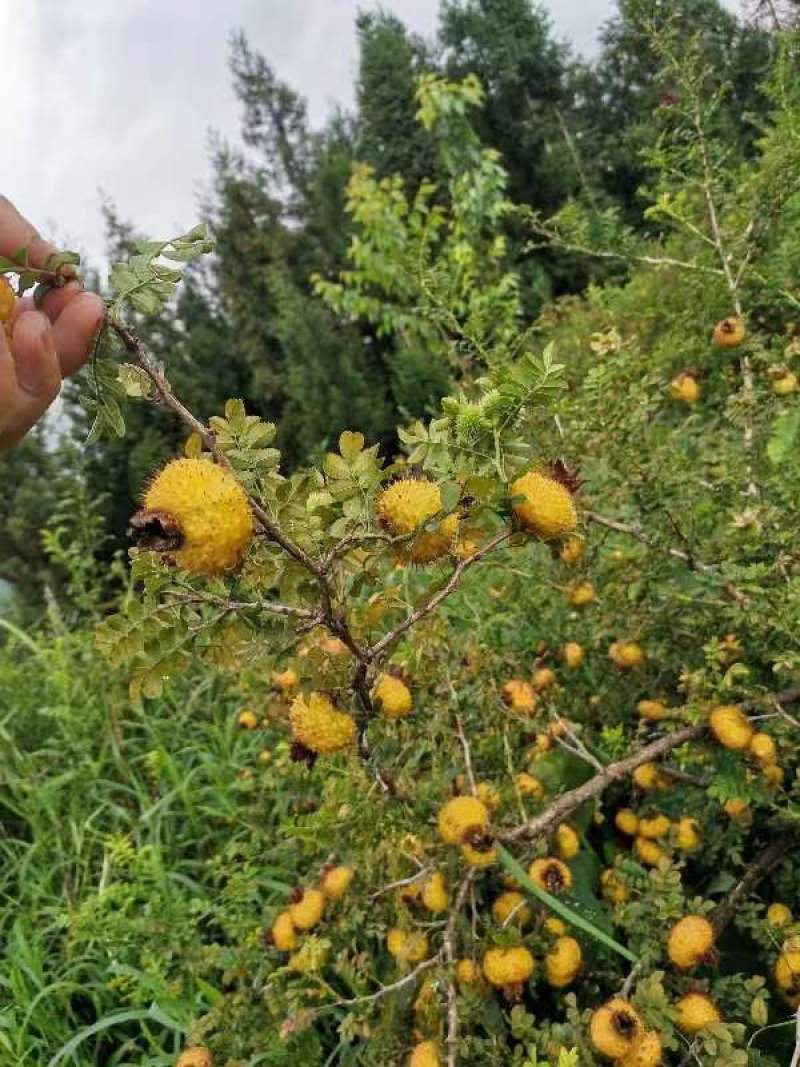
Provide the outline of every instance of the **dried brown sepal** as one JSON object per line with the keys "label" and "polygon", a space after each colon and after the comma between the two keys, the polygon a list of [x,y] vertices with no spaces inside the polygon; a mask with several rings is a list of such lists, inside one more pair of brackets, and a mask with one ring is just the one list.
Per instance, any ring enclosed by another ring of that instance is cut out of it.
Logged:
{"label": "dried brown sepal", "polygon": [[560,458],[548,466],[548,471],[551,477],[566,488],[574,495],[586,481],[580,477],[580,472],[578,468],[573,469],[568,467]]}
{"label": "dried brown sepal", "polygon": [[137,546],[143,549],[164,553],[174,552],[183,545],[184,535],[179,523],[175,517],[165,511],[140,509],[130,518],[130,528]]}
{"label": "dried brown sepal", "polygon": [[317,754],[298,741],[293,741],[290,748],[290,757],[293,762],[304,763],[312,770],[317,759]]}

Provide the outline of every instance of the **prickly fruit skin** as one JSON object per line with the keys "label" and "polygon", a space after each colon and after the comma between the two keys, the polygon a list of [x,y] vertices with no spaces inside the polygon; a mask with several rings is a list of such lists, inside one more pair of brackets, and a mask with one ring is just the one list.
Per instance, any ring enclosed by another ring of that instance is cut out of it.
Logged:
{"label": "prickly fruit skin", "polygon": [[680,969],[688,969],[711,960],[714,950],[714,930],[708,919],[699,915],[688,915],[674,924],[668,935],[667,950],[671,962]]}
{"label": "prickly fruit skin", "polygon": [[245,709],[240,712],[237,719],[237,723],[240,728],[246,730],[255,730],[259,722],[253,710]]}
{"label": "prickly fruit skin", "polygon": [[572,872],[562,861],[554,857],[534,860],[529,868],[528,874],[532,881],[547,891],[555,895],[568,890],[572,884]]}
{"label": "prickly fruit skin", "polygon": [[712,1000],[706,995],[699,993],[687,993],[677,1002],[678,1020],[678,1027],[687,1034],[694,1034],[715,1023],[720,1021],[720,1014]]}
{"label": "prickly fruit skin", "polygon": [[422,890],[421,898],[424,905],[431,913],[438,914],[445,912],[449,905],[449,896],[445,877],[441,872],[435,871],[425,883]]}
{"label": "prickly fruit skin", "polygon": [[776,902],[769,906],[766,917],[769,925],[779,928],[789,924],[792,920],[792,912],[785,904]]}
{"label": "prickly fruit skin", "polygon": [[562,649],[562,657],[566,666],[571,669],[576,669],[580,667],[584,659],[584,651],[581,645],[576,642],[567,642]]}
{"label": "prickly fruit skin", "polygon": [[574,533],[578,520],[577,511],[572,492],[559,481],[541,472],[531,471],[516,480],[510,487],[510,496],[526,498],[513,505],[513,510],[522,528],[544,541],[561,540]]}
{"label": "prickly fruit skin", "polygon": [[595,1049],[602,1055],[613,1060],[620,1060],[631,1052],[642,1037],[644,1032],[640,1018],[631,1005],[621,998],[614,998],[593,1013],[590,1023],[590,1036]]}
{"label": "prickly fruit skin", "polygon": [[448,801],[440,810],[438,816],[438,827],[440,836],[446,844],[463,844],[471,834],[485,832],[489,823],[489,814],[487,808],[476,796],[459,796]]}
{"label": "prickly fruit skin", "polygon": [[462,857],[469,866],[480,869],[490,866],[496,862],[497,856],[497,850],[492,844],[488,843],[485,847],[481,843],[480,847],[468,842],[461,846]]}
{"label": "prickly fruit skin", "polygon": [[210,1050],[203,1046],[194,1046],[184,1051],[179,1057],[174,1067],[213,1067],[213,1058]]}
{"label": "prickly fruit skin", "polygon": [[296,929],[291,916],[288,910],[284,910],[276,918],[273,923],[271,930],[272,940],[275,947],[281,951],[287,952],[294,950],[297,946]]}
{"label": "prickly fruit skin", "polygon": [[624,903],[628,898],[628,889],[615,870],[611,868],[608,868],[602,872],[600,881],[603,895],[608,902],[614,905]]}
{"label": "prickly fruit skin", "polygon": [[590,582],[581,582],[571,587],[568,593],[568,601],[571,606],[576,607],[584,607],[597,601],[597,596],[593,586]]}
{"label": "prickly fruit skin", "polygon": [[16,296],[10,283],[5,276],[0,275],[0,324],[6,325],[10,323],[14,313],[16,302]]}
{"label": "prickly fruit skin", "polygon": [[716,738],[723,746],[732,750],[743,750],[748,748],[755,732],[752,725],[742,711],[734,705],[721,705],[713,709],[710,716],[710,727]]}
{"label": "prickly fruit skin", "polygon": [[531,911],[524,897],[520,892],[509,889],[496,898],[492,906],[492,916],[495,922],[504,924],[509,920],[519,927],[526,925],[531,920]]}
{"label": "prickly fruit skin", "polygon": [[441,1062],[435,1042],[428,1040],[420,1043],[415,1046],[410,1055],[408,1062],[408,1067],[440,1067]]}
{"label": "prickly fruit skin", "polygon": [[576,831],[570,826],[564,823],[558,826],[553,837],[553,842],[555,850],[559,859],[566,861],[573,859],[578,853],[580,849],[580,838]]}
{"label": "prickly fruit skin", "polygon": [[517,947],[489,949],[484,956],[482,965],[483,973],[490,984],[496,987],[513,986],[527,981],[533,973],[535,964],[533,957],[527,948],[519,946]]}
{"label": "prickly fruit skin", "polygon": [[511,710],[521,714],[532,715],[535,711],[538,699],[533,687],[530,683],[517,679],[513,679],[503,685],[502,695],[503,701]]}
{"label": "prickly fruit skin", "polygon": [[763,768],[774,764],[777,758],[777,749],[774,740],[769,734],[762,732],[758,732],[753,735],[748,747],[749,755],[759,763]]}
{"label": "prickly fruit skin", "polygon": [[745,329],[743,320],[738,316],[730,316],[718,322],[714,328],[713,337],[713,342],[716,346],[729,348],[738,346],[744,340],[745,334]]}
{"label": "prickly fruit skin", "polygon": [[571,536],[564,542],[559,551],[559,559],[568,566],[578,562],[582,558],[584,545],[583,540],[577,536]]}
{"label": "prickly fruit skin", "polygon": [[536,670],[534,674],[533,681],[534,689],[538,692],[542,692],[555,685],[557,681],[557,676],[551,668],[543,667]]}
{"label": "prickly fruit skin", "polygon": [[637,711],[642,718],[648,721],[660,721],[669,715],[669,710],[662,700],[645,699],[638,702],[637,707]]}
{"label": "prickly fruit skin", "polygon": [[616,641],[609,648],[609,657],[615,665],[624,670],[628,670],[638,666],[645,660],[645,653],[641,646],[635,642]]}
{"label": "prickly fruit skin", "polygon": [[665,854],[663,850],[655,841],[641,836],[636,836],[634,843],[634,851],[639,861],[646,866],[655,867],[659,865]]}
{"label": "prickly fruit skin", "polygon": [[623,833],[630,836],[635,836],[638,834],[639,822],[638,816],[630,809],[625,808],[618,811],[615,816],[615,826]]}
{"label": "prickly fruit skin", "polygon": [[702,843],[702,837],[698,829],[696,820],[690,817],[682,817],[675,826],[675,845],[680,851],[687,852],[695,851]]}
{"label": "prickly fruit skin", "polygon": [[390,533],[396,536],[409,535],[443,509],[440,488],[433,482],[427,479],[405,478],[393,483],[383,490],[378,497],[376,508],[379,521]]}
{"label": "prickly fruit skin", "polygon": [[313,753],[322,754],[335,752],[352,744],[355,738],[356,726],[352,717],[338,710],[325,694],[313,692],[306,697],[301,694],[295,697],[290,707],[289,718],[294,738]]}
{"label": "prickly fruit skin", "polygon": [[314,888],[302,891],[298,900],[289,905],[288,911],[294,926],[299,930],[306,931],[311,929],[321,921],[325,910],[326,898],[322,891]]}
{"label": "prickly fruit skin", "polygon": [[664,814],[661,814],[650,817],[640,818],[638,830],[639,836],[652,840],[664,837],[669,832],[671,824],[669,819]]}
{"label": "prickly fruit skin", "polygon": [[654,1031],[646,1031],[636,1043],[634,1047],[628,1054],[617,1061],[620,1067],[658,1067],[662,1062],[662,1045],[659,1035]]}
{"label": "prickly fruit skin", "polygon": [[353,879],[355,873],[352,867],[346,866],[337,866],[326,871],[321,882],[321,889],[327,899],[331,901],[338,901],[345,895]]}
{"label": "prickly fruit skin", "polygon": [[545,959],[545,964],[548,984],[556,988],[561,988],[571,984],[577,976],[582,965],[582,952],[579,944],[574,938],[563,936],[557,939]]}
{"label": "prickly fruit skin", "polygon": [[402,962],[411,963],[417,963],[426,958],[428,951],[428,943],[427,936],[421,932],[408,932],[399,928],[391,928],[387,933],[387,949],[391,955]]}
{"label": "prickly fruit skin", "polygon": [[540,780],[526,772],[521,772],[516,776],[515,781],[521,795],[535,799],[540,799],[544,794],[544,788]]}
{"label": "prickly fruit skin", "polygon": [[698,402],[701,398],[702,394],[702,387],[695,377],[687,372],[683,372],[671,380],[670,385],[670,394],[672,398],[691,406]]}
{"label": "prickly fruit skin", "polygon": [[297,673],[292,668],[288,668],[281,672],[273,672],[272,677],[273,684],[278,688],[284,691],[292,688],[297,685],[298,679]]}
{"label": "prickly fruit skin", "polygon": [[798,390],[798,377],[792,372],[788,372],[772,381],[772,391],[778,396],[785,396],[790,395]]}
{"label": "prickly fruit skin", "polygon": [[455,550],[459,529],[459,518],[457,514],[451,514],[446,517],[432,530],[421,531],[408,546],[404,546],[400,548],[397,555],[399,561],[422,566],[435,562],[449,555]]}
{"label": "prickly fruit skin", "polygon": [[635,769],[632,776],[634,781],[638,788],[645,792],[650,792],[666,788],[668,781],[666,777],[656,763],[650,762],[641,765]]}
{"label": "prickly fruit skin", "polygon": [[472,959],[464,958],[457,961],[455,968],[455,977],[459,986],[465,987],[477,985],[481,980],[481,972]]}
{"label": "prickly fruit skin", "polygon": [[789,948],[784,944],[783,949],[775,964],[775,979],[776,983],[783,993],[791,997],[800,996],[800,949]]}
{"label": "prickly fruit skin", "polygon": [[194,574],[213,575],[229,570],[236,566],[252,541],[254,530],[253,517],[246,494],[234,477],[222,467],[203,459],[182,458],[171,461],[156,475],[144,494],[142,508],[132,519],[132,526],[139,531],[141,542],[163,552],[181,569]]}
{"label": "prickly fruit skin", "polygon": [[411,693],[408,687],[403,680],[387,673],[380,675],[373,689],[372,695],[373,699],[380,704],[380,712],[385,718],[392,719],[406,718],[412,710],[413,704]]}

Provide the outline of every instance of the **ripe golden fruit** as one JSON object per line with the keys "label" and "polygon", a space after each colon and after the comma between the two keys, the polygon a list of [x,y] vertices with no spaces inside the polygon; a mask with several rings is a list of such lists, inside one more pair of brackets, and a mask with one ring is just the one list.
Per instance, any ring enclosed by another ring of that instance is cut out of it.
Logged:
{"label": "ripe golden fruit", "polygon": [[533,682],[534,688],[537,692],[541,692],[556,684],[557,680],[556,673],[550,668],[544,667],[536,670],[533,677]]}
{"label": "ripe golden fruit", "polygon": [[710,723],[711,729],[718,741],[724,746],[733,750],[743,750],[748,748],[754,735],[754,728],[742,711],[734,705],[722,705],[714,708],[710,716]]}
{"label": "ripe golden fruit", "polygon": [[449,905],[449,896],[444,875],[436,870],[423,885],[421,897],[424,905],[432,913],[437,914],[446,911]]}
{"label": "ripe golden fruit", "polygon": [[779,377],[774,378],[772,382],[772,389],[775,394],[779,396],[787,396],[797,391],[798,387],[798,378],[793,372],[789,371]]}
{"label": "ripe golden fruit", "polygon": [[694,1034],[719,1021],[721,1017],[713,1001],[703,993],[687,993],[677,1002],[678,1018],[678,1027],[686,1033]]}
{"label": "ripe golden fruit", "polygon": [[321,882],[321,889],[327,899],[331,901],[338,901],[345,895],[353,879],[355,873],[353,868],[348,866],[336,866],[326,871]]}
{"label": "ripe golden fruit", "polygon": [[426,1040],[416,1045],[410,1055],[408,1062],[408,1067],[440,1067],[441,1062],[436,1043],[430,1040]]}
{"label": "ripe golden fruit", "polygon": [[668,935],[667,948],[668,956],[674,965],[682,969],[689,969],[701,963],[708,962],[713,958],[714,929],[708,919],[699,915],[688,915],[674,924]]}
{"label": "ripe golden fruit", "polygon": [[713,343],[718,346],[723,347],[735,347],[742,343],[745,336],[745,329],[743,319],[739,316],[730,316],[718,322],[714,328],[713,337]]}
{"label": "ripe golden fruit", "polygon": [[461,846],[462,855],[466,863],[470,866],[477,868],[483,868],[491,865],[496,861],[497,855],[497,851],[493,844],[480,842],[480,844],[466,843]]}
{"label": "ripe golden fruit", "polygon": [[500,792],[496,786],[488,782],[478,782],[476,785],[476,795],[490,812],[498,809],[501,805],[502,800]]}
{"label": "ripe golden fruit", "polygon": [[549,916],[545,921],[544,926],[547,931],[557,937],[565,935],[567,927],[565,923],[560,919],[554,916]]}
{"label": "ripe golden fruit", "polygon": [[537,703],[537,697],[532,686],[527,682],[517,679],[513,679],[503,685],[502,697],[505,704],[512,710],[521,714],[530,715],[534,713]]}
{"label": "ripe golden fruit", "polygon": [[764,784],[768,791],[775,791],[781,786],[784,776],[784,769],[776,764],[769,764],[763,768]]}
{"label": "ripe golden fruit", "polygon": [[782,951],[775,964],[775,982],[783,992],[792,996],[800,994],[800,950],[793,948],[788,948],[784,945]]}
{"label": "ripe golden fruit", "polygon": [[263,749],[259,754],[257,758],[260,763],[265,765],[271,762],[272,758],[272,752],[267,749]]}
{"label": "ripe golden fruit", "polygon": [[285,910],[278,915],[274,921],[271,929],[271,933],[274,945],[278,950],[287,952],[293,950],[297,947],[296,929],[294,923],[288,910]]}
{"label": "ripe golden fruit", "polygon": [[542,888],[555,895],[568,891],[572,884],[572,872],[562,861],[554,857],[533,860],[528,871],[529,878]]}
{"label": "ripe golden fruit", "polygon": [[682,372],[673,378],[669,387],[671,397],[676,400],[691,406],[698,402],[701,398],[702,394],[702,388],[695,375],[688,372]]}
{"label": "ripe golden fruit", "polygon": [[372,692],[372,697],[375,702],[380,704],[380,712],[386,719],[399,719],[408,716],[412,710],[413,704],[411,691],[403,680],[391,674],[383,673],[378,678]]}
{"label": "ripe golden fruit", "polygon": [[529,797],[533,799],[540,799],[544,794],[544,788],[540,780],[524,771],[516,775],[515,781],[521,795]]}
{"label": "ripe golden fruit", "polygon": [[774,740],[769,734],[762,732],[757,732],[752,737],[749,746],[749,754],[763,767],[771,765],[775,763],[777,758],[777,749]]}
{"label": "ripe golden fruit", "polygon": [[610,646],[608,654],[614,664],[624,670],[632,669],[640,665],[645,660],[645,653],[641,646],[635,642],[630,642],[616,641]]}
{"label": "ripe golden fruit", "polygon": [[16,302],[16,296],[12,286],[8,280],[4,275],[0,275],[0,324],[6,324],[10,323],[14,313]]}
{"label": "ripe golden fruit", "polygon": [[513,986],[528,980],[533,973],[535,964],[533,957],[527,948],[520,946],[507,948],[495,948],[487,950],[484,956],[482,965],[483,973],[490,984],[496,987]]}
{"label": "ripe golden fruit", "polygon": [[459,516],[455,513],[447,516],[432,529],[427,529],[418,533],[410,544],[399,548],[397,556],[400,561],[422,566],[435,562],[449,555],[455,551],[459,528]]}
{"label": "ripe golden fruit", "polygon": [[237,724],[241,729],[250,730],[256,729],[258,725],[258,721],[257,717],[253,711],[249,709],[244,709],[239,714],[237,718]]}
{"label": "ripe golden fruit", "polygon": [[213,1058],[209,1049],[203,1046],[195,1046],[185,1050],[180,1055],[174,1067],[213,1067]]}
{"label": "ripe golden fruit", "polygon": [[624,903],[628,898],[629,894],[627,888],[615,870],[608,868],[602,872],[600,880],[602,892],[605,899],[610,903],[614,905]]}
{"label": "ripe golden fruit", "polygon": [[545,963],[548,984],[557,988],[561,988],[570,984],[574,981],[578,974],[582,965],[582,952],[579,944],[574,938],[563,936],[558,938],[546,956]]}
{"label": "ripe golden fruit", "polygon": [[662,814],[649,817],[644,817],[639,820],[638,834],[642,837],[653,840],[666,836],[670,829],[671,824],[669,818]]}
{"label": "ripe golden fruit", "polygon": [[580,667],[584,660],[584,651],[581,645],[576,642],[567,642],[562,649],[562,658],[566,666],[571,669],[576,669]]}
{"label": "ripe golden fruit", "polygon": [[387,932],[386,946],[390,954],[399,961],[409,963],[417,963],[426,958],[428,951],[428,943],[427,936],[422,932],[410,932],[394,927]]}
{"label": "ripe golden fruit", "polygon": [[614,998],[593,1013],[590,1023],[590,1035],[593,1045],[600,1054],[612,1060],[619,1060],[633,1049],[644,1033],[641,1021],[637,1013],[627,1001],[621,998]]}
{"label": "ripe golden fruit", "polygon": [[627,808],[618,810],[615,816],[615,826],[623,833],[630,836],[637,836],[639,827],[639,819],[635,812]]}
{"label": "ripe golden fruit", "polygon": [[639,714],[643,719],[654,722],[662,720],[669,715],[669,710],[663,701],[655,699],[645,699],[638,702],[637,706],[637,710]]}
{"label": "ripe golden fruit", "polygon": [[144,493],[141,510],[132,517],[131,524],[138,533],[140,545],[166,554],[178,567],[190,573],[214,576],[236,566],[252,541],[254,530],[253,517],[246,494],[234,477],[224,468],[204,459],[183,458],[170,461],[154,478]]}
{"label": "ripe golden fruit", "polygon": [[558,857],[562,860],[568,861],[576,856],[580,849],[580,838],[576,831],[567,824],[563,823],[557,827],[553,837],[553,841],[554,849]]}
{"label": "ripe golden fruit", "polygon": [[702,843],[702,838],[699,832],[696,820],[690,817],[682,817],[675,826],[675,845],[681,851],[688,852],[695,851]]}
{"label": "ripe golden fruit", "polygon": [[522,528],[543,540],[555,540],[565,538],[574,532],[577,526],[578,516],[572,492],[562,483],[542,472],[530,471],[513,482],[510,488],[511,497],[525,497],[513,505],[513,510]]}
{"label": "ripe golden fruit", "polygon": [[481,972],[473,960],[467,958],[463,958],[457,961],[455,968],[455,977],[458,984],[463,987],[478,985],[481,980]]}
{"label": "ripe golden fruit", "polygon": [[644,865],[652,867],[657,867],[665,856],[664,850],[654,841],[645,837],[637,836],[634,842],[634,850],[637,857]]}
{"label": "ripe golden fruit", "polygon": [[588,605],[597,601],[597,596],[593,586],[589,581],[584,581],[576,584],[571,587],[568,593],[568,601],[571,606],[576,607],[583,607]]}
{"label": "ripe golden fruit", "polygon": [[564,564],[571,565],[576,563],[582,558],[584,547],[584,542],[579,536],[570,536],[562,545],[559,551],[559,557]]}
{"label": "ripe golden fruit", "polygon": [[275,686],[282,690],[287,690],[297,685],[298,681],[297,673],[292,668],[288,668],[282,672],[273,672],[272,677],[272,681]]}
{"label": "ripe golden fruit", "polygon": [[319,645],[322,651],[328,655],[337,656],[348,654],[349,650],[344,642],[339,637],[327,636],[320,640]]}
{"label": "ripe golden fruit", "polygon": [[323,916],[326,904],[326,897],[320,889],[311,888],[300,892],[298,899],[290,904],[288,909],[289,915],[296,929],[304,931],[310,930],[320,922]]}
{"label": "ripe golden fruit", "polygon": [[792,922],[792,912],[785,904],[777,902],[769,905],[766,916],[767,921],[771,926],[780,928]]}
{"label": "ripe golden fruit", "polygon": [[517,891],[509,890],[497,897],[492,906],[492,917],[497,922],[503,924],[513,917],[512,921],[519,926],[527,925],[531,918],[531,911],[523,895]]}
{"label": "ripe golden fruit", "polygon": [[409,535],[442,510],[442,501],[439,486],[427,479],[403,478],[391,484],[380,493],[376,505],[378,519],[382,526],[395,536]]}
{"label": "ripe golden fruit", "polygon": [[667,777],[655,763],[648,762],[641,765],[635,769],[632,776],[635,783],[643,792],[650,792],[664,789],[668,787],[669,781]]}
{"label": "ripe golden fruit", "polygon": [[748,805],[742,798],[732,798],[724,804],[723,808],[726,814],[733,820],[738,820],[743,818],[748,812]]}
{"label": "ripe golden fruit", "polygon": [[322,693],[312,692],[306,697],[301,694],[297,695],[292,702],[289,713],[290,724],[294,738],[313,753],[322,754],[336,752],[352,744],[355,738],[356,730],[355,723],[352,717],[336,708],[328,696]]}
{"label": "ripe golden fruit", "polygon": [[450,799],[438,812],[438,827],[440,836],[446,844],[462,844],[472,836],[484,832],[489,824],[489,814],[487,808],[476,796],[460,796]]}
{"label": "ripe golden fruit", "polygon": [[627,1054],[618,1061],[619,1067],[658,1067],[662,1062],[662,1046],[660,1036],[654,1031],[646,1031]]}

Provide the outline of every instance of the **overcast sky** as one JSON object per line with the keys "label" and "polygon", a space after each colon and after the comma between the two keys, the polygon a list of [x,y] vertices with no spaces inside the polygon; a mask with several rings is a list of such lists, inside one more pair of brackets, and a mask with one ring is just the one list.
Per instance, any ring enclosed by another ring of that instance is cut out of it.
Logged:
{"label": "overcast sky", "polygon": [[[151,236],[167,237],[196,223],[198,193],[208,179],[208,132],[212,129],[235,141],[240,121],[226,65],[228,30],[243,27],[253,46],[264,53],[281,77],[307,97],[313,121],[321,122],[336,103],[350,103],[356,67],[355,11],[375,7],[375,0],[163,0],[39,0],[17,4],[5,0],[0,89],[5,104],[0,115],[0,191],[11,198],[46,233],[100,262],[103,244],[99,208],[101,188],[115,202],[122,216]],[[557,32],[584,53],[591,53],[598,29],[615,8],[614,0],[546,0]],[[438,0],[384,0],[382,6],[397,13],[413,31],[430,36],[436,27]]]}

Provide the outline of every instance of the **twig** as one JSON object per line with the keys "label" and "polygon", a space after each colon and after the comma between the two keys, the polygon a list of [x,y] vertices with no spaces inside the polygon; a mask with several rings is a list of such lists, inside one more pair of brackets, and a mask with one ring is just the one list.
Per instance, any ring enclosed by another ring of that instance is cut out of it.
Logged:
{"label": "twig", "polygon": [[340,1007],[348,1007],[373,1002],[400,990],[416,981],[419,975],[441,964],[441,953],[437,954],[419,964],[416,968],[393,983],[382,987],[374,993],[348,999],[339,1000],[318,1009],[318,1013]]}
{"label": "twig", "polygon": [[387,893],[395,889],[404,887],[404,886],[413,884],[419,881],[428,873],[434,869],[430,866],[422,868],[412,876],[390,883],[371,894],[369,899],[374,900]]}
{"label": "twig", "polygon": [[523,838],[532,838],[550,833],[574,811],[587,801],[602,794],[610,784],[627,776],[644,763],[657,759],[669,751],[688,741],[701,737],[706,731],[705,724],[683,727],[640,749],[632,755],[607,766],[599,773],[580,786],[561,795],[541,813],[527,822],[500,836],[502,840],[511,841]]}
{"label": "twig", "polygon": [[619,995],[623,1000],[628,998],[635,982],[644,967],[642,960],[635,964],[627,976],[621,989]]}
{"label": "twig", "polygon": [[456,715],[456,723],[458,735],[463,749],[467,776],[470,784],[471,791],[474,796],[477,792],[476,781],[474,776],[471,758],[471,751],[469,743],[464,732],[463,725],[460,716]]}
{"label": "twig", "polygon": [[453,971],[454,971],[455,955],[453,945],[453,936],[456,922],[472,886],[475,870],[471,868],[462,881],[456,899],[451,910],[443,936],[442,955],[448,966],[447,992],[448,1010],[447,1051],[447,1067],[457,1067],[458,1055],[459,1022],[456,989]]}
{"label": "twig", "polygon": [[718,905],[711,914],[711,920],[717,938],[732,920],[738,908],[753,888],[777,866],[794,846],[794,839],[789,833],[772,842],[748,864],[746,873],[734,887],[723,902]]}
{"label": "twig", "polygon": [[595,512],[587,511],[583,516],[589,521],[613,531],[625,534],[634,538],[650,548],[662,551],[676,559],[680,560],[688,565],[690,569],[705,573],[719,575],[718,568],[698,561],[686,551],[670,546],[661,546],[654,542],[639,526],[612,519]]}
{"label": "twig", "polygon": [[321,623],[322,619],[319,614],[307,609],[275,602],[263,601],[239,601],[231,600],[208,593],[182,594],[167,590],[168,593],[174,603],[195,604],[214,604],[230,610],[240,611],[251,610],[263,611],[272,614],[308,619],[314,619]]}
{"label": "twig", "polygon": [[796,1016],[795,1045],[791,1062],[790,1063],[790,1067],[797,1067],[800,1062],[800,1007],[797,1008]]}

